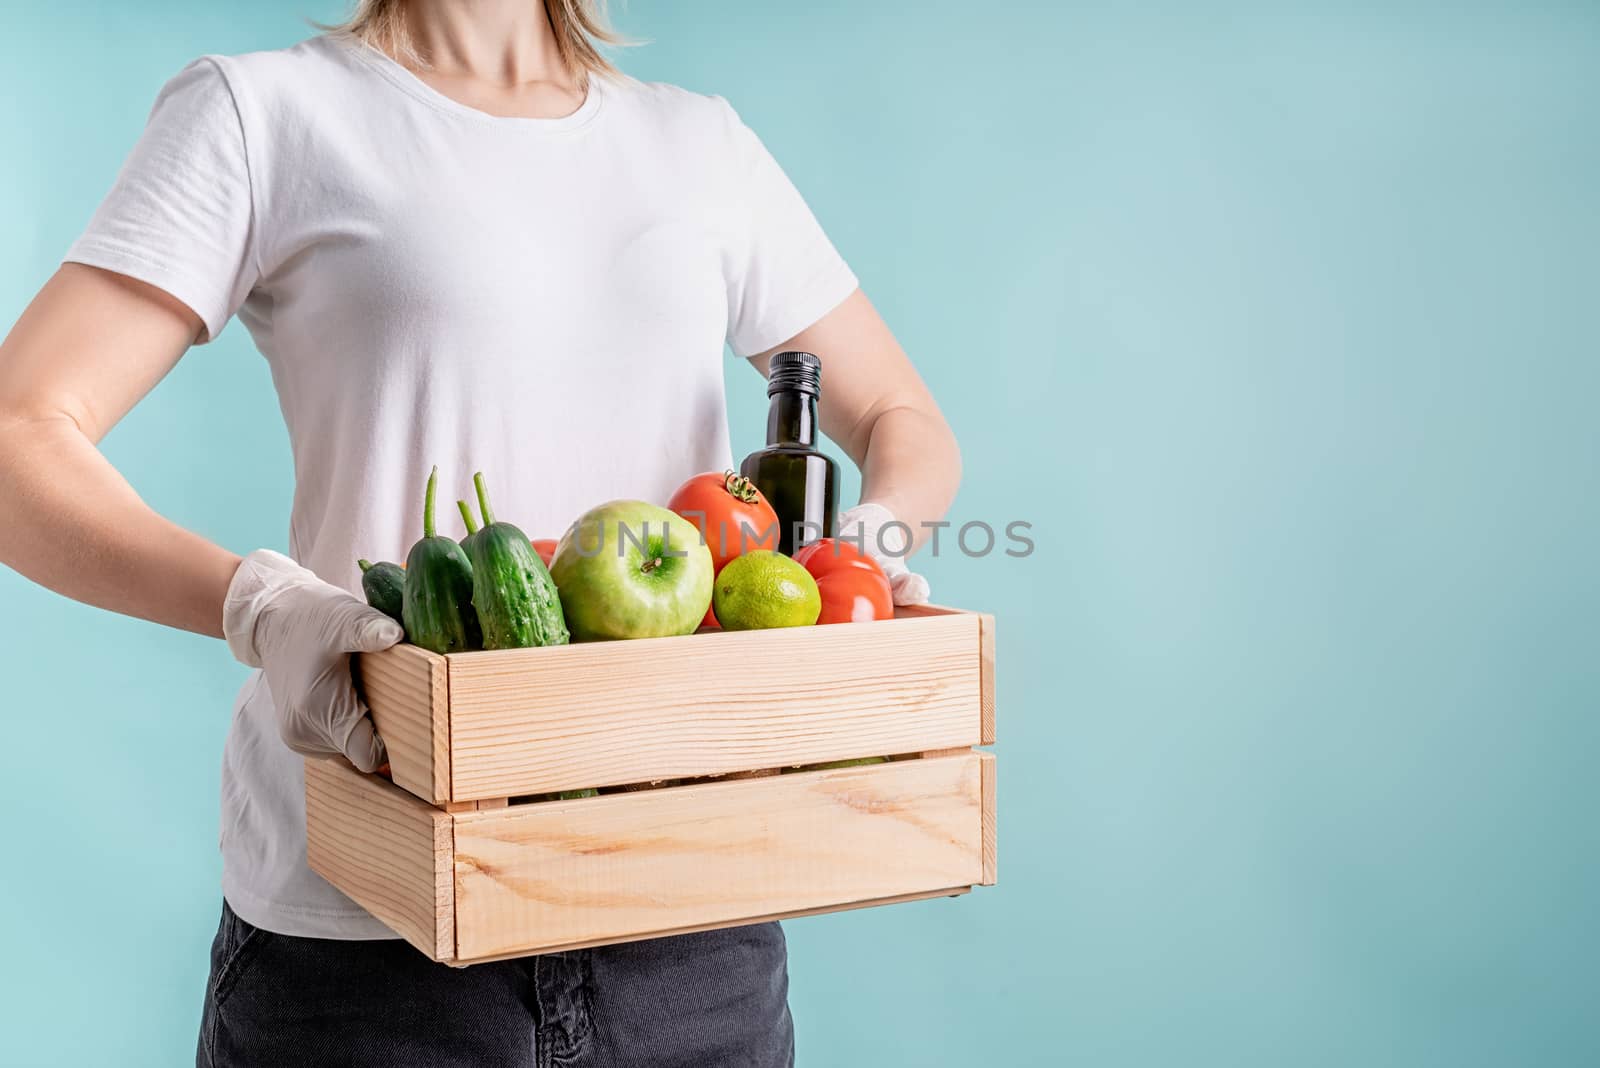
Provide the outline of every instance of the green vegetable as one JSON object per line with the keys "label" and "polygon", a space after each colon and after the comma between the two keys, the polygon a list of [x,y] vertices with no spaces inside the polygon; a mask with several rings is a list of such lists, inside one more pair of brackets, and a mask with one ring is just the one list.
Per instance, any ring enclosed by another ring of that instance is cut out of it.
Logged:
{"label": "green vegetable", "polygon": [[450,537],[436,536],[434,518],[437,467],[430,474],[426,489],[423,521],[424,535],[412,548],[407,559],[403,604],[403,625],[412,643],[440,654],[479,649],[482,644],[479,622],[472,604],[473,581],[472,568],[461,547]]}
{"label": "green vegetable", "polygon": [[468,533],[460,542],[464,548],[474,535],[478,533],[479,527],[473,515],[467,502],[463,500],[457,500],[457,505]]}
{"label": "green vegetable", "polygon": [[368,604],[403,625],[403,606],[406,571],[397,564],[390,562],[381,562],[374,564],[364,558],[357,561],[362,573],[361,585]]}
{"label": "green vegetable", "polygon": [[[484,526],[474,532],[469,519],[469,535],[462,545],[472,566],[472,601],[482,627],[484,649],[504,649],[562,645],[570,640],[554,581],[526,535],[512,524],[495,521],[481,471],[473,476]],[[469,513],[465,502],[457,502],[465,517]]]}
{"label": "green vegetable", "polygon": [[839,760],[809,765],[794,766],[782,769],[783,773],[824,770],[831,770],[885,763],[889,758],[878,756]]}
{"label": "green vegetable", "polygon": [[563,800],[572,800],[598,796],[600,792],[597,788],[580,789],[521,796],[512,798],[512,803],[533,803]]}

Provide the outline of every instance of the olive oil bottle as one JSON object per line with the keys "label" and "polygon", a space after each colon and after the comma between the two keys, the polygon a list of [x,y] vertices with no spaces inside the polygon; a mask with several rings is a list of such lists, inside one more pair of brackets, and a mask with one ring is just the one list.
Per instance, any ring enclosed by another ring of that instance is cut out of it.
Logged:
{"label": "olive oil bottle", "polygon": [[837,464],[816,448],[818,403],[820,396],[821,360],[810,352],[785,351],[770,358],[767,391],[769,399],[767,447],[744,458],[740,473],[751,480],[772,506],[780,523],[780,552],[790,555],[807,543],[836,534],[838,490]]}

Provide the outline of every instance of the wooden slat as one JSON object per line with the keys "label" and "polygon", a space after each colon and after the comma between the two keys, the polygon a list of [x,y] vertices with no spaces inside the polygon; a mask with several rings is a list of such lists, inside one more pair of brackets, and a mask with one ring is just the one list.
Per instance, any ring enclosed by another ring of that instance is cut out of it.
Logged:
{"label": "wooden slat", "polygon": [[959,609],[944,606],[929,604],[920,605],[906,605],[894,607],[894,614],[896,619],[911,618],[921,618],[968,614]]}
{"label": "wooden slat", "polygon": [[438,807],[449,813],[454,813],[505,808],[509,803],[509,798],[502,797],[475,801],[441,802]]}
{"label": "wooden slat", "polygon": [[[970,892],[971,886],[959,886],[803,909],[799,909],[746,918],[734,923],[707,923],[633,934],[627,937],[578,941],[542,947],[540,953],[554,953],[639,940],[659,938],[773,921],[783,921],[878,906],[904,903],[935,898],[961,896]],[[515,951],[449,963],[461,967],[493,961],[520,958],[528,955],[526,951]]]}
{"label": "wooden slat", "polygon": [[981,797],[982,885],[994,885],[997,880],[997,816],[996,759],[993,753],[979,752],[978,756],[981,761]]}
{"label": "wooden slat", "polygon": [[306,760],[307,859],[311,868],[435,961],[455,957],[452,817],[374,776],[363,775],[341,761]]}
{"label": "wooden slat", "polygon": [[981,733],[980,744],[987,745],[995,744],[995,621],[993,614],[982,614],[978,616],[980,636],[980,705]]}
{"label": "wooden slat", "polygon": [[360,655],[360,669],[363,687],[376,730],[386,744],[394,782],[425,800],[436,802],[449,800],[448,692],[445,658],[416,646],[405,644],[381,652]]}
{"label": "wooden slat", "polygon": [[549,792],[972,745],[982,738],[979,619],[973,614],[928,609],[897,620],[811,628],[704,634],[682,637],[450,655],[449,660],[451,798],[458,801]]}
{"label": "wooden slat", "polygon": [[537,804],[455,815],[456,946],[462,960],[709,925],[978,883],[983,877],[981,758],[970,754]]}

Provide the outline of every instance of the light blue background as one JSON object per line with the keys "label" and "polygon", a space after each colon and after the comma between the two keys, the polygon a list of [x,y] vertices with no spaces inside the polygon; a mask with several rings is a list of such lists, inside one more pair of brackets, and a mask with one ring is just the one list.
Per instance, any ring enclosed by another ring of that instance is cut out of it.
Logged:
{"label": "light blue background", "polygon": [[[796,922],[788,928],[802,1065],[1580,1065],[1600,1062],[1599,663],[1596,395],[1600,395],[1600,13],[1591,3],[1187,4],[756,3],[637,0],[617,21],[655,42],[625,57],[629,71],[729,96],[790,171],[932,384],[962,440],[968,472],[955,518],[1033,521],[1039,550],[1030,560],[927,561],[938,598],[1000,616],[1001,885],[968,898]],[[218,756],[240,671],[217,644],[73,605],[0,571],[8,808],[0,898],[0,1063],[173,1066],[190,1058],[217,895]],[[0,320],[14,320],[107,188],[161,83],[196,54],[286,46],[335,6],[289,2],[8,3],[0,43]],[[237,550],[284,543],[290,489],[287,447],[264,366],[238,326],[193,355],[106,442],[107,453],[155,507]],[[762,404],[757,380],[730,374],[737,451],[757,444]]]}

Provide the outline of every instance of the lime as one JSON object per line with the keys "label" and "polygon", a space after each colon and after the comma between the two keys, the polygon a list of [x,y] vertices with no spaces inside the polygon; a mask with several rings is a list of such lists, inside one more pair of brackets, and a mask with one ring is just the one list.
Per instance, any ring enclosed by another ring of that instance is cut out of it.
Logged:
{"label": "lime", "polygon": [[789,557],[769,550],[756,550],[730,560],[717,576],[714,584],[713,609],[718,622],[724,630],[743,630],[814,625],[820,613],[821,599],[816,582],[806,569]]}

